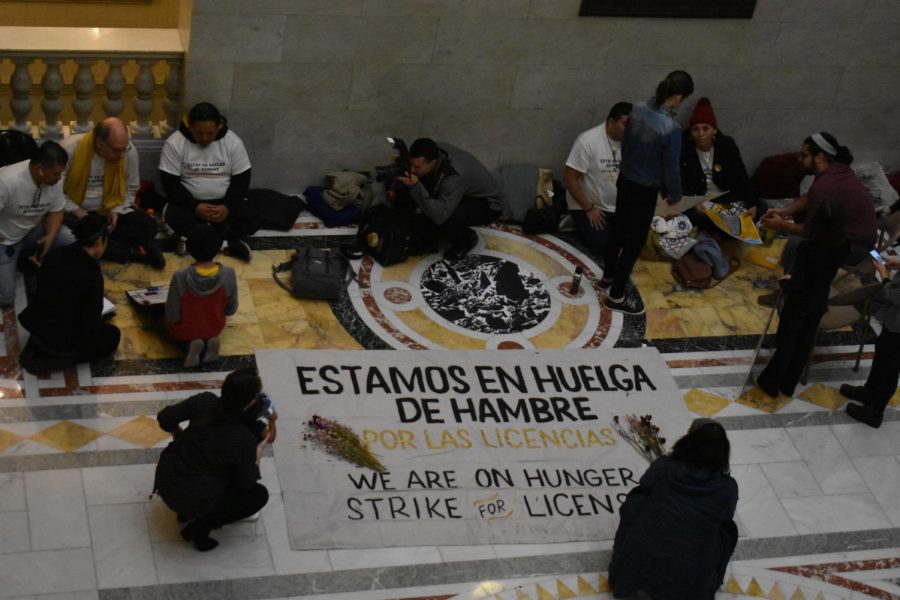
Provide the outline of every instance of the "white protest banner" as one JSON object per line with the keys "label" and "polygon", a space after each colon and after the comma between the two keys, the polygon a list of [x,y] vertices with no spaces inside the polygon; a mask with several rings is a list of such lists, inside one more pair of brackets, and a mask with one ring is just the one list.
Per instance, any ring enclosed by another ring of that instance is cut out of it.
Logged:
{"label": "white protest banner", "polygon": [[[614,415],[652,415],[670,444],[687,430],[690,418],[680,392],[656,349],[614,350],[419,351],[334,351],[262,350],[255,355],[266,390],[279,411],[279,438],[275,445],[275,457],[284,499],[292,549],[549,542],[612,539],[618,522],[618,509],[647,466],[646,461],[616,434],[610,423]],[[335,420],[354,429],[388,469],[382,473],[356,467],[303,440],[306,422],[315,415]]]}

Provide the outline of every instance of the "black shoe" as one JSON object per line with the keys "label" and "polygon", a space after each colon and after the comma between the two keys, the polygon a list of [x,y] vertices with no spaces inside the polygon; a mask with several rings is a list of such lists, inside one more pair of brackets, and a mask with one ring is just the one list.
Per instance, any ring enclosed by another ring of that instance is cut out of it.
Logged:
{"label": "black shoe", "polygon": [[132,262],[147,264],[156,269],[162,269],[166,266],[166,261],[163,253],[156,247],[152,245],[146,246],[139,246],[132,252],[131,259]]}
{"label": "black shoe", "polygon": [[250,262],[252,254],[249,244],[246,241],[239,239],[228,240],[227,246],[224,250],[225,254],[246,262]]}
{"label": "black shoe", "polygon": [[477,233],[473,230],[469,229],[467,237],[461,241],[455,241],[445,252],[443,256],[444,259],[450,261],[456,261],[461,259],[468,255],[477,244],[479,239]]}
{"label": "black shoe", "polygon": [[604,277],[598,281],[598,285],[599,289],[605,292],[609,291],[614,281],[610,278],[608,279]]}
{"label": "black shoe", "polygon": [[871,398],[871,391],[863,386],[854,386],[847,384],[842,384],[839,390],[842,395],[847,398],[864,404],[868,404]]}
{"label": "black shoe", "polygon": [[775,291],[770,293],[764,294],[757,297],[757,304],[764,307],[771,308],[775,307],[779,297],[780,291]]}
{"label": "black shoe", "polygon": [[201,552],[206,552],[211,550],[218,546],[219,542],[214,539],[209,537],[210,530],[206,527],[202,526],[198,521],[193,521],[181,530],[181,535],[184,540],[192,542],[197,550]]}
{"label": "black shoe", "polygon": [[626,296],[622,300],[617,302],[612,300],[607,296],[604,300],[603,304],[607,309],[629,315],[639,315],[644,314],[645,308],[643,303],[639,296],[634,295],[630,297]]}
{"label": "black shoe", "polygon": [[883,411],[879,411],[869,406],[848,403],[846,407],[847,414],[854,419],[863,423],[873,428],[879,428],[883,420]]}

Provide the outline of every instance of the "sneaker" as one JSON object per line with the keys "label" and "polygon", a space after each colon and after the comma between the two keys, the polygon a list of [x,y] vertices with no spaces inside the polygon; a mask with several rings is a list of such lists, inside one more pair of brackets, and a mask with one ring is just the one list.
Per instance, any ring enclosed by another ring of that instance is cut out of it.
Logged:
{"label": "sneaker", "polygon": [[246,241],[239,239],[228,240],[228,244],[224,251],[225,254],[246,262],[250,262],[252,254],[250,247]]}
{"label": "sneaker", "polygon": [[883,420],[883,411],[877,411],[871,407],[857,404],[848,403],[846,407],[847,414],[854,419],[863,423],[873,428],[879,428]]}
{"label": "sneaker", "polygon": [[770,293],[762,295],[757,298],[757,303],[761,306],[771,308],[775,307],[779,297],[780,291],[775,291]]}
{"label": "sneaker", "polygon": [[479,239],[477,233],[473,230],[469,229],[467,238],[462,241],[455,241],[444,253],[443,258],[448,261],[456,261],[461,259],[468,255],[477,244]]}
{"label": "sneaker", "polygon": [[182,257],[187,254],[186,242],[186,238],[180,237],[176,240],[175,254]]}
{"label": "sneaker", "polygon": [[188,353],[183,364],[184,368],[190,368],[199,366],[200,362],[200,357],[205,345],[203,339],[195,339],[190,342]]}
{"label": "sneaker", "polygon": [[619,301],[613,301],[607,296],[603,302],[604,307],[613,311],[629,315],[639,315],[644,314],[645,310],[642,300],[637,296],[626,297]]}
{"label": "sneaker", "polygon": [[156,269],[163,269],[166,264],[165,258],[162,252],[156,247],[152,245],[146,246],[138,246],[132,254],[132,261],[140,263],[147,264]]}
{"label": "sneaker", "polygon": [[218,337],[212,338],[206,341],[206,349],[203,358],[203,362],[207,363],[215,361],[219,359],[220,345],[220,341]]}
{"label": "sneaker", "polygon": [[601,291],[608,292],[611,287],[613,283],[612,278],[601,278],[598,283],[598,286]]}

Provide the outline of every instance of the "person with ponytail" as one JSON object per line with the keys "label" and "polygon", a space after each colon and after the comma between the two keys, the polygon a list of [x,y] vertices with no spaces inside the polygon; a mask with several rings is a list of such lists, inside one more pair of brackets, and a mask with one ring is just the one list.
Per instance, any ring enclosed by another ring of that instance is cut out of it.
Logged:
{"label": "person with ponytail", "polygon": [[621,143],[621,161],[616,186],[615,223],[610,232],[604,258],[604,270],[600,287],[608,291],[604,303],[605,308],[626,314],[638,315],[644,312],[643,303],[637,293],[626,297],[625,288],[645,241],[656,208],[657,198],[660,193],[673,205],[682,197],[680,173],[681,128],[674,119],[675,111],[693,91],[693,79],[684,71],[672,71],[657,87],[654,97],[633,107]]}
{"label": "person with ponytail", "polygon": [[[844,234],[851,247],[845,264],[855,265],[864,259],[876,243],[878,222],[873,203],[865,186],[850,167],[853,157],[848,148],[840,145],[834,136],[827,132],[818,132],[807,137],[802,143],[799,161],[804,172],[816,176],[812,186],[807,193],[783,208],[770,208],[761,219],[762,225],[790,236],[782,252],[781,263],[785,273],[789,273],[799,244],[808,236],[809,226],[818,208],[830,201],[842,205],[845,218]],[[773,306],[778,292],[762,295],[758,300],[759,304]],[[803,214],[805,223],[798,222],[797,216]]]}

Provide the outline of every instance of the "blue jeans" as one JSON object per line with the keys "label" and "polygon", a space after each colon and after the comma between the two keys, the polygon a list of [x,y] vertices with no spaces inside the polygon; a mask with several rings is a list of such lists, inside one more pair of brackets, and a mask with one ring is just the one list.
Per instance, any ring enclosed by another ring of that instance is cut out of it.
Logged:
{"label": "blue jeans", "polygon": [[[15,302],[16,288],[16,271],[20,261],[27,260],[36,253],[40,252],[39,240],[44,236],[44,226],[42,222],[34,228],[19,242],[10,245],[0,244],[0,306],[12,306]],[[61,227],[53,243],[53,248],[67,245],[73,243],[75,239],[70,230],[65,227]]]}

